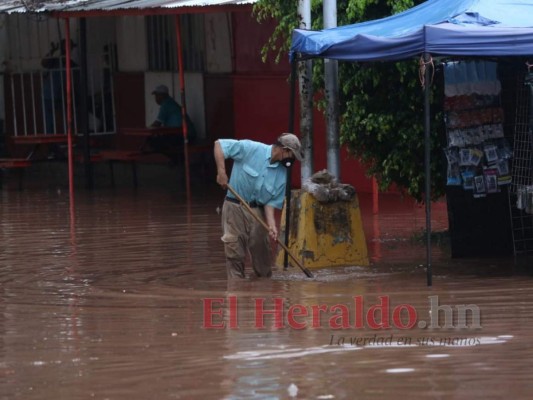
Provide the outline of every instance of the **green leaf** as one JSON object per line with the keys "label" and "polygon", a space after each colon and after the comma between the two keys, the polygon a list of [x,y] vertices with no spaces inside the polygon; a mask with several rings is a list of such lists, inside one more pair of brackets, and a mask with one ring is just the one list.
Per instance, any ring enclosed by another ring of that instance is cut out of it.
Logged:
{"label": "green leaf", "polygon": [[[367,172],[378,177],[380,189],[386,189],[393,183],[420,201],[424,198],[424,175],[423,92],[420,85],[418,59],[395,63],[339,63],[339,82],[341,101],[341,143],[345,144],[352,155],[368,165]],[[277,63],[283,57],[287,57],[293,29],[298,27],[297,1],[275,0],[260,0],[254,6],[254,13],[258,21],[264,21],[274,17],[278,23],[261,52],[264,61],[272,54]],[[424,1],[418,0],[337,0],[338,26],[350,24],[388,16],[405,10]],[[444,127],[440,102],[443,97],[442,86],[438,80],[443,78],[436,75],[431,98],[432,123],[431,142],[432,197],[437,198],[444,193],[445,183],[442,144],[445,140]],[[323,61],[318,59],[313,62],[313,83],[318,99],[316,103],[319,110],[325,110],[324,96]],[[312,25],[314,29],[322,29],[322,0],[312,0]]]}

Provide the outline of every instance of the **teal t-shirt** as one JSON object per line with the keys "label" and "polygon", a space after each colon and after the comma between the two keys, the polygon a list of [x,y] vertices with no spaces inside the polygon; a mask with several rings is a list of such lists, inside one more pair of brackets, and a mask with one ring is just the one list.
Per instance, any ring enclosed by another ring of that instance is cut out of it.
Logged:
{"label": "teal t-shirt", "polygon": [[[263,205],[268,205],[278,209],[282,209],[283,205],[286,182],[286,169],[280,162],[270,163],[271,157],[272,145],[267,145],[262,143],[249,140],[218,139],[225,158],[232,158],[234,162],[229,183],[240,196],[245,200],[249,202],[254,201]],[[228,192],[229,198],[233,196]]]}
{"label": "teal t-shirt", "polygon": [[[159,112],[157,117],[157,121],[161,122],[163,127],[181,127],[183,119],[182,114],[182,109],[180,105],[171,97],[167,97],[160,105]],[[193,143],[196,138],[196,131],[194,125],[187,114],[186,121],[187,119],[188,137],[189,143]]]}
{"label": "teal t-shirt", "polygon": [[175,100],[170,97],[168,97],[161,103],[158,114],[157,119],[164,127],[182,127],[182,111],[181,107]]}

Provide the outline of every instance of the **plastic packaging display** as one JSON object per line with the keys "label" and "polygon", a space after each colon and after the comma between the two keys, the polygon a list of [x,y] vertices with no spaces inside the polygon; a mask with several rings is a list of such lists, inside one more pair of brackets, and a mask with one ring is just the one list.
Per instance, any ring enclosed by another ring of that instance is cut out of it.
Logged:
{"label": "plastic packaging display", "polygon": [[[511,183],[511,176],[509,166],[509,161],[513,156],[511,147],[504,135],[504,112],[501,106],[500,94],[501,86],[497,76],[497,68],[495,63],[482,61],[461,63],[452,62],[445,65],[446,95],[444,100],[445,122],[447,130],[448,146],[444,151],[448,162],[447,181],[447,186],[462,186],[464,190],[472,191],[473,196],[477,198],[500,192],[500,186]],[[491,72],[480,77],[479,71]]]}

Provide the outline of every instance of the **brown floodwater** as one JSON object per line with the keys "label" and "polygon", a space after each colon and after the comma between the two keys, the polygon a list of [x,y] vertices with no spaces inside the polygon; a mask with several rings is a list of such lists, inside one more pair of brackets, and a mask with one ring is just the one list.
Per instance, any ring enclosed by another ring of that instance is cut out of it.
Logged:
{"label": "brown floodwater", "polygon": [[[433,248],[433,288],[426,287],[425,250],[420,238],[425,222],[424,208],[397,196],[381,195],[380,215],[373,215],[370,195],[359,195],[372,266],[350,266],[313,271],[316,279],[307,279],[299,269],[277,270],[271,280],[252,279],[227,283],[217,210],[224,196],[221,190],[194,182],[192,203],[186,201],[183,191],[167,180],[163,185],[154,180],[134,191],[127,180],[114,190],[104,183],[91,192],[78,188],[71,204],[66,186],[37,179],[27,181],[22,192],[11,179],[0,193],[0,399],[472,399],[530,399],[533,388],[530,369],[533,365],[533,292],[531,276],[516,273],[513,260],[451,260],[445,239]],[[434,204],[433,225],[436,231],[447,230],[445,203]],[[261,300],[266,311],[278,306],[280,320],[269,314],[264,317],[264,327],[260,329]],[[466,320],[461,324],[461,304],[467,307]],[[314,319],[313,312],[324,310]]]}

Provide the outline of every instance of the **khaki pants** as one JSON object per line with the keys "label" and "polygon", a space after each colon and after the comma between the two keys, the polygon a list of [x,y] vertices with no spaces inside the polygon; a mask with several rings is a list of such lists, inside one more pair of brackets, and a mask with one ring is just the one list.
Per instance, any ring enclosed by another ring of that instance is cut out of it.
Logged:
{"label": "khaki pants", "polygon": [[[228,278],[232,278],[236,277],[241,278],[245,277],[244,271],[246,256],[250,253],[253,269],[257,277],[271,277],[271,267],[273,260],[272,251],[269,238],[268,231],[259,223],[252,216],[243,206],[226,200],[223,205],[222,214],[222,223],[223,235],[221,239],[224,243]],[[254,208],[251,210],[264,220],[264,212],[263,208]]]}

